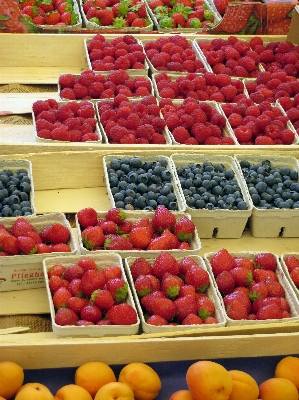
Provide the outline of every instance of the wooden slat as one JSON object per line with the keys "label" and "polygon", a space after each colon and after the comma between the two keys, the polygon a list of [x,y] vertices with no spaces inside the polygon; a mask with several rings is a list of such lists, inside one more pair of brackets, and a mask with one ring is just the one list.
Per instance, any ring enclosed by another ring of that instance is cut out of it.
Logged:
{"label": "wooden slat", "polygon": [[[32,105],[35,101],[39,100],[54,99],[59,100],[58,92],[36,92],[34,93],[0,93],[0,115],[24,114],[32,112]],[[3,140],[1,136],[1,141]]]}

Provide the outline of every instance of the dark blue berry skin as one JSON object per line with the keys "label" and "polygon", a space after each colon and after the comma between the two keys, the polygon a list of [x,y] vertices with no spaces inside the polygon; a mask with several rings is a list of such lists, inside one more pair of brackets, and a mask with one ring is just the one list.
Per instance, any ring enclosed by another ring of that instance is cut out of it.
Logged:
{"label": "dark blue berry skin", "polygon": [[252,164],[246,160],[242,160],[240,164],[244,177],[248,186],[248,189],[255,207],[263,209],[279,208],[292,209],[297,208],[296,203],[299,198],[299,194],[298,171],[287,166],[273,166],[269,160],[266,160],[259,164],[256,163]]}

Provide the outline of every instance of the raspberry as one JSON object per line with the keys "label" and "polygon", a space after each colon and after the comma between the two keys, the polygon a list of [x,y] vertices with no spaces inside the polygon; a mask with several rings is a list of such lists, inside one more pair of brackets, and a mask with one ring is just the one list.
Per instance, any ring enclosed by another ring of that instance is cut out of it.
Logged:
{"label": "raspberry", "polygon": [[74,89],[67,88],[65,88],[60,91],[60,97],[63,99],[71,100],[75,100],[76,98],[75,94],[73,90]]}
{"label": "raspberry", "polygon": [[242,116],[237,113],[233,113],[228,117],[228,121],[232,127],[233,128],[237,127],[242,124],[243,118]]}
{"label": "raspberry", "polygon": [[67,127],[66,127],[62,125],[61,126],[56,128],[52,130],[51,135],[51,136],[53,140],[66,141],[70,141],[70,134]]}
{"label": "raspberry", "polygon": [[279,138],[280,134],[280,130],[278,126],[276,125],[270,124],[265,127],[264,132],[267,137],[269,137],[274,140],[275,139]]}
{"label": "raspberry", "polygon": [[209,99],[212,101],[217,101],[215,102],[221,103],[225,101],[225,99],[224,95],[220,92],[216,92],[211,94]]}
{"label": "raspberry", "polygon": [[152,125],[155,131],[159,133],[162,133],[166,125],[166,124],[165,120],[159,117],[157,117],[152,120]]}
{"label": "raspberry", "polygon": [[148,139],[150,141],[154,132],[155,132],[154,128],[149,124],[143,124],[139,126],[136,131],[136,137],[139,138],[141,137],[144,138]]}
{"label": "raspberry", "polygon": [[166,144],[166,140],[164,136],[163,135],[156,132],[154,132],[152,136],[152,138],[151,143],[154,144]]}
{"label": "raspberry", "polygon": [[240,65],[237,65],[234,69],[234,75],[238,77],[248,78],[249,76],[249,74],[246,68]]}
{"label": "raspberry", "polygon": [[271,118],[268,116],[264,114],[262,114],[256,118],[256,125],[260,132],[264,131],[266,127],[267,126],[271,124]]}
{"label": "raspberry", "polygon": [[190,134],[189,134],[188,130],[181,126],[177,127],[172,131],[172,134],[176,142],[183,144],[190,138]]}
{"label": "raspberry", "polygon": [[249,97],[250,97],[250,98],[254,103],[258,104],[262,103],[265,99],[264,95],[262,94],[264,93],[258,92],[253,92],[255,93],[251,93]]}
{"label": "raspberry", "polygon": [[[293,123],[294,122],[298,121],[299,119],[299,108],[295,108],[293,107],[289,109],[286,112],[287,115],[289,120]],[[281,98],[280,102],[282,100]]]}
{"label": "raspberry", "polygon": [[221,138],[216,137],[212,136],[209,137],[205,140],[203,144],[206,145],[221,145],[222,143],[222,142]]}
{"label": "raspberry", "polygon": [[233,101],[233,100],[237,94],[237,88],[234,86],[230,84],[223,87],[221,87],[221,94],[223,95],[226,102],[230,102]]}
{"label": "raspberry", "polygon": [[82,99],[86,96],[88,95],[88,90],[87,86],[83,85],[79,83],[76,83],[74,86],[73,91],[76,99]]}
{"label": "raspberry", "polygon": [[257,46],[259,46],[257,45],[263,46],[263,42],[261,37],[257,36],[255,36],[251,39],[250,39],[249,43],[251,48],[253,49]]}
{"label": "raspberry", "polygon": [[80,130],[75,130],[76,129],[72,130],[69,130],[70,136],[70,141],[73,142],[80,142],[82,137],[82,134]]}
{"label": "raspberry", "polygon": [[211,132],[210,128],[201,123],[196,123],[192,126],[191,131],[192,135],[196,138],[199,144],[203,144],[208,137],[211,136]]}
{"label": "raspberry", "polygon": [[107,78],[107,80],[112,82],[116,85],[124,84],[125,81],[130,78],[127,72],[122,69],[118,70],[109,74]]}
{"label": "raspberry", "polygon": [[94,71],[86,70],[88,71],[85,71],[81,72],[80,76],[78,77],[77,82],[78,83],[84,86],[88,86],[94,81],[94,77],[95,75]]}
{"label": "raspberry", "polygon": [[204,80],[205,78],[206,85],[212,86],[216,86],[217,84],[217,76],[215,74],[208,72],[204,74]]}
{"label": "raspberry", "polygon": [[271,63],[275,61],[275,57],[272,50],[268,49],[269,50],[265,50],[260,53],[260,62],[263,64],[267,64]]}
{"label": "raspberry", "polygon": [[112,140],[115,143],[119,143],[120,139],[125,136],[127,135],[127,129],[118,125],[115,125],[115,126],[111,128],[108,136],[108,139]]}
{"label": "raspberry", "polygon": [[256,63],[255,62],[252,58],[248,56],[244,56],[239,59],[239,65],[243,67],[249,72],[251,72],[257,69]]}
{"label": "raspberry", "polygon": [[34,115],[37,116],[40,112],[44,111],[48,111],[51,107],[50,107],[48,102],[43,100],[39,100],[35,102],[34,102],[32,107],[33,109]]}
{"label": "raspberry", "polygon": [[160,97],[164,98],[175,99],[175,94],[174,90],[168,87],[169,88],[165,87],[161,90],[160,91]]}
{"label": "raspberry", "polygon": [[273,140],[269,137],[265,136],[257,136],[255,139],[254,144],[257,145],[272,145],[274,144]]}
{"label": "raspberry", "polygon": [[288,145],[293,143],[294,141],[295,136],[294,132],[289,129],[285,129],[281,132],[280,133],[279,138],[282,140],[283,144],[287,144]]}
{"label": "raspberry", "polygon": [[94,118],[94,109],[92,104],[90,103],[84,106],[81,102],[80,107],[77,113],[78,116],[84,118],[84,119],[89,118]]}
{"label": "raspberry", "polygon": [[222,144],[225,145],[235,145],[235,143],[232,137],[222,137]]}
{"label": "raspberry", "polygon": [[37,132],[37,136],[44,139],[51,139],[51,131],[46,129],[42,129]]}
{"label": "raspberry", "polygon": [[245,142],[249,142],[251,140],[252,136],[252,130],[246,126],[239,126],[235,128],[234,133],[239,143],[242,144]]}
{"label": "raspberry", "polygon": [[64,75],[60,75],[58,82],[58,83],[62,89],[65,88],[73,88],[75,83],[75,76],[71,74],[62,74]]}

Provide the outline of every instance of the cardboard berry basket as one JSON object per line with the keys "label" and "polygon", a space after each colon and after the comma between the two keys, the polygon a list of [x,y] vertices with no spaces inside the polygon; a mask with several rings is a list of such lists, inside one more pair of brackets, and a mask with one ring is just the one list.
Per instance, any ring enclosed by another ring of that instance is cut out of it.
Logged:
{"label": "cardboard berry basket", "polygon": [[291,255],[292,255],[299,259],[299,253],[293,252],[285,252],[280,255],[280,260],[283,271],[289,282],[292,288],[298,299],[299,301],[299,289],[294,283],[291,277],[289,272],[285,261],[288,256]]}
{"label": "cardboard berry basket", "polygon": [[0,173],[6,170],[10,170],[14,173],[16,173],[20,170],[22,170],[26,171],[27,175],[30,180],[31,189],[30,191],[28,200],[30,201],[31,206],[32,214],[36,214],[36,211],[34,203],[34,198],[35,194],[34,187],[34,183],[32,171],[32,163],[28,160],[16,159],[14,160],[0,159]]}
{"label": "cardboard berry basket", "polygon": [[[177,179],[172,163],[170,161],[169,157],[164,156],[147,156],[141,157],[142,162],[144,163],[148,161],[151,162],[156,162],[160,158],[165,159],[167,163],[166,167],[169,172],[170,170],[171,176],[171,182],[173,186],[173,192],[176,197],[177,207],[177,211],[183,212],[186,210],[184,202],[182,197],[182,193],[180,189],[180,185]],[[109,183],[109,176],[108,171],[111,160],[115,159],[115,156],[111,155],[103,156],[103,162],[105,177],[109,200],[110,200],[111,208],[115,207],[115,202],[114,197],[112,193],[110,184]],[[125,158],[125,154],[124,156],[117,159],[121,160]]]}
{"label": "cardboard berry basket", "polygon": [[[52,299],[52,295],[49,287],[48,270],[53,266],[57,264],[62,265],[66,267],[77,264],[82,258],[86,258],[86,256],[79,256],[75,255],[71,256],[59,256],[43,259],[43,270],[45,278],[47,293],[50,309],[53,333],[59,338],[69,337],[68,338],[86,337],[98,337],[124,335],[132,335],[137,334],[139,330],[140,321],[137,315],[137,322],[132,325],[105,325],[99,326],[95,325],[89,326],[83,326],[67,325],[63,326],[59,325],[55,322],[55,309]],[[87,256],[95,261],[99,271],[111,266],[119,266],[122,271],[122,277],[127,283],[127,280],[122,263],[122,259],[117,253],[111,252],[106,252],[101,254],[91,254]],[[128,295],[126,301],[126,303],[131,305],[137,312],[136,308],[130,288],[128,288]]]}
{"label": "cardboard berry basket", "polygon": [[[201,243],[196,228],[195,233],[193,238],[190,243],[191,250],[168,250],[170,254],[174,256],[179,255],[197,255],[201,247]],[[160,254],[161,250],[118,250],[117,253],[123,258],[131,256],[132,257],[137,257],[141,256],[154,257],[159,254]],[[131,222],[136,222],[142,218],[147,218],[151,221],[154,214],[154,211],[136,211],[126,210],[126,219]],[[77,213],[75,217],[80,252],[84,255],[103,253],[105,254],[108,250],[93,250],[95,251],[88,250],[84,247],[82,239],[80,226],[78,220]],[[176,211],[178,212],[172,212],[175,216],[177,221],[183,217],[187,217],[191,219],[190,215],[183,212]],[[98,219],[104,219],[107,211],[98,211]]]}
{"label": "cardboard berry basket", "polygon": [[[42,261],[47,257],[53,257],[60,253],[61,256],[68,255],[74,255],[78,253],[78,250],[76,240],[69,223],[64,214],[58,212],[46,214],[29,216],[23,217],[30,223],[31,223],[38,233],[44,228],[50,225],[57,223],[61,224],[68,228],[70,232],[70,238],[68,243],[71,250],[71,252],[38,254],[26,255],[4,256],[0,257],[0,292],[9,291],[13,291],[27,289],[44,288],[45,284]],[[12,217],[8,218],[1,218],[1,223],[8,229],[10,229],[12,225],[18,218],[16,217]]]}
{"label": "cardboard berry basket", "polygon": [[[139,76],[143,75],[147,76],[149,71],[149,64],[147,58],[145,58],[144,65],[144,69],[134,69],[130,68],[125,70],[130,76],[135,76],[135,75]],[[92,39],[84,39],[84,46],[86,54],[87,64],[88,62],[88,68],[93,71],[92,63],[90,57],[89,51],[88,50],[88,46]],[[97,73],[100,73],[106,75],[114,71],[101,71],[93,70]],[[136,38],[137,42],[137,44],[141,45],[143,49],[143,53],[145,54],[142,41],[140,39]],[[108,39],[107,37],[106,42],[110,42],[114,39],[112,38]]]}
{"label": "cardboard berry basket", "polygon": [[[47,139],[39,137],[36,128],[36,121],[35,116],[33,110],[32,111],[32,116],[34,131],[35,135],[35,139],[37,142],[46,143],[69,143],[71,142],[51,139]],[[98,141],[88,141],[88,143],[97,143],[101,144],[102,140],[101,132],[99,128],[98,123],[96,123],[95,132],[98,137]],[[69,103],[69,101],[58,101],[58,106]],[[94,109],[94,119],[95,117],[96,119],[96,113]],[[77,144],[82,143],[83,142],[73,142]],[[93,104],[91,101],[87,101],[92,104]],[[93,108],[94,108],[94,104],[93,106]],[[76,101],[79,102],[81,101]]]}
{"label": "cardboard berry basket", "polygon": [[216,164],[218,163],[223,165],[225,170],[232,169],[241,191],[242,196],[248,207],[247,210],[237,210],[215,209],[211,210],[207,209],[198,209],[189,207],[183,194],[183,199],[186,208],[186,212],[190,214],[197,227],[198,233],[201,238],[240,238],[242,235],[247,223],[249,217],[251,216],[253,205],[248,192],[243,178],[234,159],[230,156],[218,155],[206,155],[176,154],[172,154],[170,158],[173,164],[173,169],[177,172],[177,168],[186,167],[190,164],[202,164],[206,161]]}
{"label": "cardboard berry basket", "polygon": [[[268,209],[263,209],[255,207],[253,203],[252,214],[249,220],[249,224],[251,232],[254,237],[276,238],[281,236],[284,237],[299,237],[299,209],[276,208]],[[288,167],[293,170],[299,171],[298,159],[291,157],[271,155],[235,154],[235,159],[242,174],[240,163],[242,160],[246,160],[250,162],[250,164],[255,163],[260,165],[263,161],[267,160],[271,162],[271,166],[280,168],[284,166]]]}
{"label": "cardboard berry basket", "polygon": [[[137,258],[131,257],[127,257],[124,261],[125,272],[126,272],[134,298],[135,302],[139,315],[143,332],[148,333],[154,333],[173,332],[177,331],[194,329],[195,327],[199,329],[208,329],[212,326],[208,324],[192,325],[173,325],[173,324],[158,326],[152,325],[147,323],[137,292],[134,286],[134,281],[130,269],[131,266],[136,259]],[[217,294],[213,283],[210,278],[210,285],[205,293],[208,297],[214,303],[215,307],[215,316],[219,323],[213,324],[213,327],[216,329],[220,327],[224,327],[226,324],[226,314],[224,309]],[[204,261],[201,256],[190,256],[200,267],[207,271]],[[147,261],[152,265],[155,259],[146,257]],[[184,258],[182,257],[175,257],[178,262]]]}
{"label": "cardboard berry basket", "polygon": [[[229,316],[225,313],[227,321],[227,326],[253,325],[258,324],[267,324],[275,322],[284,324],[285,323],[298,323],[299,319],[299,302],[294,291],[287,278],[279,261],[279,257],[274,253],[277,263],[277,267],[275,272],[278,280],[284,288],[285,292],[285,298],[288,302],[290,306],[290,311],[291,317],[289,318],[262,320],[234,320],[228,317]],[[213,282],[219,297],[221,304],[225,310],[225,306],[222,297],[217,285],[214,275],[212,271],[211,262],[212,257],[217,253],[206,253],[204,256],[207,268],[212,278],[211,278]],[[243,258],[247,258],[252,261],[257,254],[262,252],[257,252],[251,251],[249,252],[231,252],[230,254],[235,258],[239,257]]]}

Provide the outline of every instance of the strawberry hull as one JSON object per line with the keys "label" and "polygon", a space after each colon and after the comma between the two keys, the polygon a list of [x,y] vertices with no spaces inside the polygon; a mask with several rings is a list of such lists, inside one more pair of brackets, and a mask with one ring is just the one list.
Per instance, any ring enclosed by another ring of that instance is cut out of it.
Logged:
{"label": "strawberry hull", "polygon": [[[232,326],[253,325],[258,324],[281,323],[297,323],[299,319],[299,303],[294,291],[287,278],[279,261],[279,257],[276,255],[274,255],[276,259],[277,263],[277,267],[275,272],[277,276],[278,281],[284,289],[285,293],[285,298],[288,302],[290,306],[290,311],[291,317],[289,318],[274,319],[260,320],[250,320],[246,319],[238,320],[234,320],[229,318],[226,313],[227,322],[227,326]],[[210,263],[212,258],[216,253],[209,252],[204,254],[204,258],[208,271],[212,277],[213,281],[221,303],[224,308],[225,308],[222,296],[219,290],[213,273],[212,268]],[[235,258],[247,258],[252,261],[256,255],[262,252],[245,252],[230,252],[230,255]]]}
{"label": "strawberry hull", "polygon": [[[49,214],[38,215],[25,217],[27,221],[31,223],[38,233],[44,228],[52,224],[58,223],[62,224],[70,230],[70,236],[69,245],[72,252],[66,253],[50,253],[27,255],[4,256],[0,257],[0,292],[18,290],[31,289],[45,287],[45,282],[43,268],[43,261],[46,257],[50,258],[57,256],[57,254],[66,255],[74,255],[78,252],[75,238],[72,232],[71,227],[63,213],[53,213]],[[10,228],[17,218],[1,218],[1,222],[6,228]]]}
{"label": "strawberry hull", "polygon": [[[52,327],[53,331],[57,337],[101,337],[108,336],[129,335],[138,334],[140,322],[138,318],[136,323],[132,325],[106,325],[98,326],[94,325],[90,326],[77,326],[71,325],[61,326],[55,323],[55,311],[51,293],[49,286],[49,280],[46,272],[53,266],[57,264],[60,264],[66,267],[77,263],[86,256],[75,256],[65,256],[61,257],[59,256],[51,258],[45,258],[43,262],[43,270],[45,277],[47,291],[49,303],[52,322]],[[118,254],[111,252],[105,252],[105,254],[93,254],[88,256],[96,263],[99,271],[112,266],[119,266],[122,271],[122,277],[127,283],[127,281],[123,267],[121,258]],[[132,306],[137,312],[131,291],[129,289],[126,303]]]}
{"label": "strawberry hull", "polygon": [[280,258],[281,262],[282,270],[283,268],[284,273],[289,281],[289,282],[295,293],[299,301],[299,289],[294,283],[291,277],[289,272],[285,261],[288,256],[290,255],[294,256],[299,259],[299,253],[287,252],[282,254],[281,254]]}
{"label": "strawberry hull", "polygon": [[[137,308],[141,322],[142,329],[146,333],[153,333],[172,332],[190,330],[202,330],[206,329],[211,328],[210,324],[190,325],[169,325],[155,326],[147,323],[140,302],[137,292],[134,286],[134,281],[130,269],[130,267],[137,258],[129,257],[125,259],[125,270],[127,275]],[[226,324],[225,310],[221,304],[217,293],[213,285],[210,276],[210,285],[206,292],[206,294],[210,300],[214,303],[215,307],[215,316],[218,321],[218,323],[212,325],[215,328],[224,327]],[[204,260],[199,256],[194,256],[190,257],[202,268],[206,271],[207,269],[205,265]],[[155,259],[151,258],[146,258],[149,263],[152,265]],[[177,262],[181,261],[184,257],[176,257]]]}

